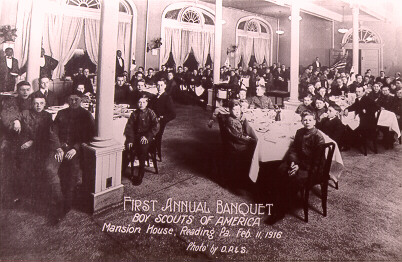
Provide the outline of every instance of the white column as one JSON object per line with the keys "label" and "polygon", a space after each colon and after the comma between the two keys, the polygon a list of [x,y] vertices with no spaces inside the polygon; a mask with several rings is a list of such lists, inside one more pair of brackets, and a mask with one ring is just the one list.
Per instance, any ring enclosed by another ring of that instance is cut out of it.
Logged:
{"label": "white column", "polygon": [[96,116],[97,134],[94,145],[102,147],[99,143],[104,144],[106,140],[111,140],[113,137],[113,131],[112,127],[113,123],[114,96],[115,76],[115,66],[117,46],[118,12],[118,1],[111,1],[105,0],[102,1],[100,27],[98,60],[97,85],[97,90],[96,97],[97,101],[96,108]]}
{"label": "white column", "polygon": [[97,135],[92,143],[84,146],[84,157],[85,161],[83,179],[83,183],[87,189],[91,193],[92,211],[95,212],[117,204],[122,201],[124,189],[121,183],[121,169],[123,145],[113,139],[113,128],[114,124],[113,117],[114,97],[115,75],[115,67],[117,44],[119,1],[101,0],[101,13],[99,43],[98,64],[96,103],[96,119]]}
{"label": "white column", "polygon": [[[216,0],[215,3],[215,18],[214,45],[215,43],[214,50],[213,72],[213,76],[214,84],[218,84],[220,80],[220,75],[221,57],[222,35],[222,0]],[[212,100],[213,92],[208,92],[208,106],[213,106],[212,104],[213,98]]]}
{"label": "white column", "polygon": [[299,18],[300,14],[300,10],[299,1],[292,1],[291,10],[291,48],[290,53],[291,51],[290,72],[290,102],[298,102],[298,97],[299,75],[299,45],[300,47],[299,30],[300,21]]}
{"label": "white column", "polygon": [[358,34],[359,26],[359,10],[358,6],[354,6],[352,7],[353,23],[353,48],[353,65],[355,74],[358,74],[359,72],[359,38]]}
{"label": "white column", "polygon": [[38,90],[39,86],[38,84],[38,80],[40,72],[40,67],[39,60],[41,53],[41,49],[43,29],[44,18],[43,5],[42,7],[44,1],[33,1],[32,5],[30,30],[29,39],[28,53],[27,62],[27,76],[26,80],[32,84],[34,90]]}

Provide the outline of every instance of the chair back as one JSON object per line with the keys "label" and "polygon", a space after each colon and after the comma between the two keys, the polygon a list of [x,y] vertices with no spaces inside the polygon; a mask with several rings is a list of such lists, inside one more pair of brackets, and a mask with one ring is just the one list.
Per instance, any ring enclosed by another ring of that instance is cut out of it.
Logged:
{"label": "chair back", "polygon": [[330,142],[319,146],[314,155],[312,159],[312,163],[311,168],[309,171],[308,184],[311,185],[319,184],[330,179],[329,174],[335,149],[335,143]]}
{"label": "chair back", "polygon": [[228,152],[229,148],[229,137],[227,133],[227,130],[225,126],[225,121],[226,116],[220,114],[217,116],[219,128],[222,142],[224,151],[227,152]]}

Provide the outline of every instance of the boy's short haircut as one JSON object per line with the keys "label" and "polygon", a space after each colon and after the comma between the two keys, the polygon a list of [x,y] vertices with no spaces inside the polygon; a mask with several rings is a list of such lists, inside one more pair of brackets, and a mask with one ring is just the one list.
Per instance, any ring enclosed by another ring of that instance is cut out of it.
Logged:
{"label": "boy's short haircut", "polygon": [[313,120],[316,120],[316,116],[313,112],[309,110],[306,110],[302,112],[301,117],[303,119],[307,116],[311,116],[315,119]]}
{"label": "boy's short haircut", "polygon": [[20,81],[17,85],[17,89],[18,91],[20,87],[23,86],[30,86],[31,87],[30,83],[27,81]]}
{"label": "boy's short haircut", "polygon": [[336,111],[340,113],[342,111],[341,107],[334,103],[332,103],[328,106],[334,108]]}
{"label": "boy's short haircut", "polygon": [[325,103],[324,98],[320,97],[318,97],[314,100],[317,101],[321,101]]}
{"label": "boy's short haircut", "polygon": [[228,104],[229,110],[230,110],[234,108],[236,106],[240,106],[240,104],[239,100],[238,100],[233,99],[229,101],[229,106]]}

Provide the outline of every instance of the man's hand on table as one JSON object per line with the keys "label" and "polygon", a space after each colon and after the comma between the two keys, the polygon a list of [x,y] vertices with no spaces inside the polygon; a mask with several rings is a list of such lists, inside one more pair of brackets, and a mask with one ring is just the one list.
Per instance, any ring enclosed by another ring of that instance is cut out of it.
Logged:
{"label": "man's hand on table", "polygon": [[344,116],[347,117],[348,115],[348,109],[345,109],[344,112]]}
{"label": "man's hand on table", "polygon": [[290,169],[288,171],[289,176],[294,176],[297,172],[299,170],[299,166],[297,165],[293,162],[291,162]]}

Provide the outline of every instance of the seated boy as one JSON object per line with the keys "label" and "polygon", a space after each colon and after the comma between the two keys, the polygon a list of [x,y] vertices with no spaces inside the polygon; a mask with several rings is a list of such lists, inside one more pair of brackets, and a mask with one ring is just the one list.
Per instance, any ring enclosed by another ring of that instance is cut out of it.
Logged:
{"label": "seated boy", "polygon": [[[60,147],[59,139],[51,128],[53,123],[51,114],[44,110],[46,103],[45,98],[41,96],[35,95],[32,99],[33,104],[32,109],[23,111],[21,115],[22,125],[22,130],[20,135],[21,141],[21,150],[19,154],[20,159],[19,164],[21,172],[28,183],[32,183],[36,175],[45,182],[48,190],[50,209],[50,223],[54,224],[65,215],[63,207],[63,195],[61,190],[60,179],[58,175],[58,169],[64,154]],[[32,176],[33,171],[34,175]]]}
{"label": "seated boy", "polygon": [[341,110],[339,106],[335,104],[331,104],[328,108],[326,115],[320,122],[321,123],[317,123],[317,128],[324,132],[327,135],[337,143],[340,148],[345,130],[345,127],[339,117]]}
{"label": "seated boy", "polygon": [[124,133],[126,140],[125,145],[128,150],[134,149],[138,157],[139,163],[139,170],[138,177],[132,182],[136,185],[141,185],[145,170],[145,162],[147,158],[149,150],[150,142],[154,139],[160,128],[159,123],[157,116],[154,111],[148,108],[148,98],[146,95],[142,95],[138,102],[138,110],[134,111],[131,115],[127,122]]}
{"label": "seated boy", "polygon": [[308,95],[303,98],[303,104],[299,105],[297,109],[296,108],[296,113],[298,114],[302,114],[305,110],[313,111],[314,109],[312,105],[312,97],[309,95]]}
{"label": "seated boy", "polygon": [[326,105],[324,99],[320,97],[317,97],[315,103],[315,107],[316,121],[319,122],[325,117],[327,116],[326,113]]}
{"label": "seated boy", "polygon": [[250,102],[250,107],[256,108],[267,109],[273,109],[274,107],[272,102],[270,98],[264,95],[265,93],[265,87],[259,85],[259,86],[256,87],[256,96],[252,97],[251,104]]}
{"label": "seated boy", "polygon": [[227,162],[230,162],[230,170],[227,171],[228,175],[238,175],[242,176],[247,172],[250,166],[251,159],[256,145],[256,140],[251,137],[247,134],[247,120],[242,119],[242,115],[241,108],[239,101],[235,100],[231,100],[229,103],[229,107],[230,115],[228,116],[218,115],[222,119],[218,119],[223,122],[223,126],[224,130],[221,130],[222,137],[224,145],[224,149],[226,150]]}
{"label": "seated boy", "polygon": [[312,167],[317,166],[312,160],[313,155],[319,146],[325,143],[323,136],[315,126],[316,122],[314,112],[306,111],[301,114],[303,127],[296,132],[295,138],[283,160],[283,162],[275,173],[272,184],[273,194],[273,202],[272,215],[268,218],[267,223],[272,224],[284,217],[284,213],[287,207],[288,197],[287,187],[291,179],[300,179],[308,177],[308,172]]}

